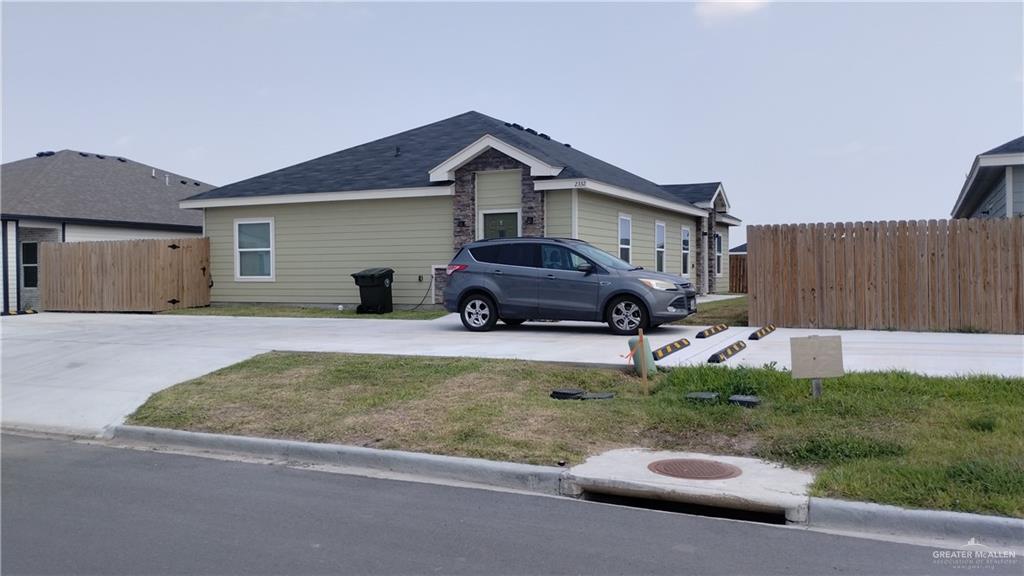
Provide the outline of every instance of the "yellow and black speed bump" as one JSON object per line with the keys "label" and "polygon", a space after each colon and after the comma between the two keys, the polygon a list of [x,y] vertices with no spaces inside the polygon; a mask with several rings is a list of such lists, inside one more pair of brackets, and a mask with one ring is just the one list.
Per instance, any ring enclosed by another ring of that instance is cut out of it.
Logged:
{"label": "yellow and black speed bump", "polygon": [[724,362],[729,358],[733,356],[747,347],[746,342],[739,340],[727,347],[713,354],[708,360],[709,363],[720,363]]}
{"label": "yellow and black speed bump", "polygon": [[690,345],[690,340],[683,338],[670,343],[653,351],[654,359],[660,360],[667,356],[680,350]]}
{"label": "yellow and black speed bump", "polygon": [[759,340],[763,338],[769,334],[775,331],[776,327],[772,324],[769,324],[761,328],[750,334],[749,340]]}
{"label": "yellow and black speed bump", "polygon": [[728,329],[728,326],[725,324],[717,324],[719,325],[712,326],[700,332],[696,336],[696,338],[706,338],[719,333]]}

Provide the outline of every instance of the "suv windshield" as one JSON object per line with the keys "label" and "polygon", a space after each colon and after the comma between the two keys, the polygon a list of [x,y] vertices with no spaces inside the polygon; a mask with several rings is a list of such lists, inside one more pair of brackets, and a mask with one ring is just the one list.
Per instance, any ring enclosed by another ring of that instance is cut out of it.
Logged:
{"label": "suv windshield", "polygon": [[631,264],[620,259],[591,245],[583,243],[573,244],[572,248],[604,267],[619,270],[631,270],[637,268]]}

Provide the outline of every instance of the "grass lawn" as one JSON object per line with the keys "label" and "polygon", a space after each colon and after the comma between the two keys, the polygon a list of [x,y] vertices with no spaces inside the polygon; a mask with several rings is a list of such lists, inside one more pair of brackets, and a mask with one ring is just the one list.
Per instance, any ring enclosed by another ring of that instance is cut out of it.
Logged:
{"label": "grass lawn", "polygon": [[[939,378],[900,373],[857,373],[826,382],[822,400],[812,401],[806,382],[792,380],[788,372],[769,369],[731,369],[709,366],[679,368],[653,376],[651,397],[641,394],[639,379],[618,370],[574,367],[524,361],[274,352],[265,354],[155,394],[128,419],[133,424],[211,432],[350,444],[551,465],[562,459],[575,464],[592,454],[619,447],[637,446],[759,456],[820,472],[812,490],[817,495],[918,507],[1024,516],[1024,380],[992,377]],[[730,405],[700,405],[683,400],[684,392],[758,393],[765,403],[753,411]],[[555,401],[547,396],[555,387],[578,387],[593,391],[616,391],[619,397],[611,401]]]}
{"label": "grass lawn", "polygon": [[698,304],[697,313],[675,323],[685,325],[700,325],[707,326],[724,323],[730,326],[748,326],[748,296],[744,295],[736,298]]}
{"label": "grass lawn", "polygon": [[431,320],[444,316],[448,313],[443,310],[398,310],[385,314],[368,314],[356,315],[355,306],[347,307],[342,311],[330,308],[254,304],[229,305],[169,310],[161,313],[177,315],[224,316],[264,317],[337,318],[392,319]]}

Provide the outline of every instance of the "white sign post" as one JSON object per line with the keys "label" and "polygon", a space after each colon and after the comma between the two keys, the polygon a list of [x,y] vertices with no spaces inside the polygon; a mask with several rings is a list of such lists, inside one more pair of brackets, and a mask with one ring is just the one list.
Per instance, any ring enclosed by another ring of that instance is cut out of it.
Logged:
{"label": "white sign post", "polygon": [[811,388],[813,397],[818,398],[821,394],[821,382],[823,378],[839,377],[844,375],[841,336],[811,336],[805,337],[791,338],[791,355],[792,377],[799,379],[810,379],[812,384]]}

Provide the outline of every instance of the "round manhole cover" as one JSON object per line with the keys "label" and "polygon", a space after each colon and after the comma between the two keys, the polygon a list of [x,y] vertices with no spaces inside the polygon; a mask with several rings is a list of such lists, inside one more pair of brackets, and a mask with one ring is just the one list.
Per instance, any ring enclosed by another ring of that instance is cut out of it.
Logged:
{"label": "round manhole cover", "polygon": [[653,462],[648,465],[648,469],[657,474],[684,479],[713,480],[726,479],[736,477],[742,474],[742,470],[734,465],[709,460],[697,459],[667,459]]}

